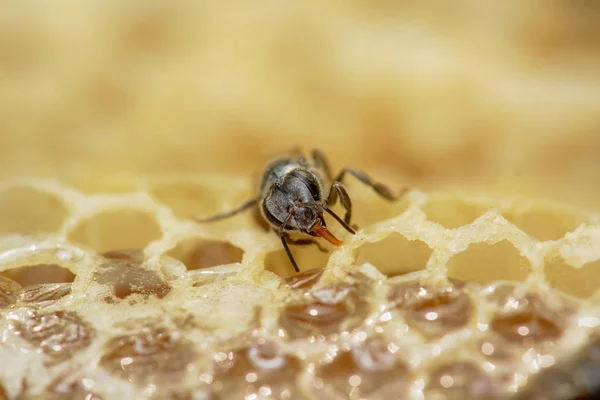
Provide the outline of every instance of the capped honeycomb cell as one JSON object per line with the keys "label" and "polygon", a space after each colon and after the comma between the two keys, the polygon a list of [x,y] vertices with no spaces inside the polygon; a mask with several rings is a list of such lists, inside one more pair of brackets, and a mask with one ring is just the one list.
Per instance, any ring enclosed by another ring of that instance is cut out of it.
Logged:
{"label": "capped honeycomb cell", "polygon": [[149,213],[137,211],[134,209],[123,209],[116,211],[106,211],[82,221],[70,232],[68,237],[70,241],[90,247],[99,252],[108,251],[121,248],[144,248],[148,243],[161,237],[162,235],[161,230],[153,216]]}
{"label": "capped honeycomb cell", "polygon": [[22,309],[13,315],[10,320],[15,333],[34,346],[41,349],[49,358],[53,362],[62,362],[70,359],[73,355],[89,346],[96,335],[96,331],[89,322],[79,316],[75,311],[61,311],[41,312],[29,309]]}
{"label": "capped honeycomb cell", "polygon": [[563,335],[565,324],[573,310],[569,304],[553,304],[551,308],[535,293],[520,294],[508,285],[504,287],[499,287],[496,293],[490,294],[489,298],[496,302],[502,308],[493,317],[490,322],[491,331],[495,332],[508,342],[516,343],[531,347],[534,344],[556,341]]}
{"label": "capped honeycomb cell", "polygon": [[531,271],[531,266],[527,259],[519,254],[519,252],[508,240],[504,240],[492,245],[484,243],[476,243],[472,244],[464,251],[452,257],[448,263],[448,277],[466,281],[470,281],[480,283],[488,283],[499,280],[523,281],[527,278]]}
{"label": "capped honeycomb cell", "polygon": [[326,337],[339,334],[346,331],[350,331],[362,324],[370,312],[369,289],[365,284],[339,284],[316,288],[299,300],[291,300],[282,310],[279,319],[280,326],[290,339],[301,339],[319,336]]}
{"label": "capped honeycomb cell", "polygon": [[425,287],[417,282],[410,282],[392,286],[389,296],[389,300],[394,308],[400,310],[404,315],[408,325],[416,329],[423,335],[427,337],[439,337],[452,331],[465,327],[473,317],[474,307],[469,295],[460,287],[464,284],[457,281],[454,287],[437,288],[433,287]]}
{"label": "capped honeycomb cell", "polygon": [[430,393],[435,392],[441,395],[446,399],[494,399],[499,398],[499,392],[482,368],[470,362],[455,362],[442,365],[432,372],[427,389]]}
{"label": "capped honeycomb cell", "polygon": [[372,264],[382,273],[390,277],[425,269],[427,263],[433,251],[426,244],[418,240],[410,241],[403,236],[395,233],[380,241],[373,243],[367,243],[363,245],[356,250],[356,263],[360,265],[367,262]]}
{"label": "capped honeycomb cell", "polygon": [[10,279],[0,275],[0,309],[9,306],[13,304],[17,298],[18,294],[21,289],[21,285],[14,281]]}
{"label": "capped honeycomb cell", "polygon": [[340,351],[331,362],[324,365],[317,370],[314,381],[315,389],[312,395],[314,399],[349,398],[355,399],[364,398],[383,399],[406,396],[410,377],[410,370],[401,359],[388,348],[387,341],[379,337],[373,337],[351,347],[350,351]]}
{"label": "capped honeycomb cell", "polygon": [[286,354],[273,342],[265,341],[245,347],[227,352],[215,353],[214,362],[213,388],[220,398],[241,398],[245,396],[255,396],[271,398],[294,398],[300,396],[296,381],[302,368],[302,364],[299,358],[293,355]]}
{"label": "capped honeycomb cell", "polygon": [[158,325],[154,326],[145,324],[137,332],[111,338],[105,345],[102,356],[99,363],[102,368],[112,374],[137,384],[158,384],[169,385],[179,380],[185,375],[187,366],[197,358],[198,354],[191,345],[180,333]]}
{"label": "capped honeycomb cell", "polygon": [[57,231],[61,226],[68,215],[69,211],[65,204],[54,194],[29,187],[23,186],[17,186],[0,189],[0,233],[49,233]]}

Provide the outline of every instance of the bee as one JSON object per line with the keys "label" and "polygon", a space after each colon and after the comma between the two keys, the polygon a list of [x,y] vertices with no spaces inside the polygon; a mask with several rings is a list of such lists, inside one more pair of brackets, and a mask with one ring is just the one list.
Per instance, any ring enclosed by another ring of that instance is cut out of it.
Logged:
{"label": "bee", "polygon": [[[232,210],[205,218],[195,218],[195,222],[206,223],[225,219],[254,208],[256,221],[268,229],[272,229],[279,235],[284,249],[295,271],[299,273],[299,268],[290,251],[289,244],[297,245],[318,244],[314,238],[321,238],[336,246],[344,244],[327,229],[323,213],[330,214],[348,233],[355,234],[355,226],[351,226],[352,202],[342,183],[345,176],[349,174],[370,187],[380,196],[391,201],[397,201],[407,189],[403,189],[398,195],[394,195],[388,187],[371,179],[368,175],[355,169],[344,168],[333,178],[326,158],[321,151],[314,149],[311,153],[311,160],[307,159],[300,150],[292,150],[289,155],[277,158],[265,166],[259,185],[257,196]],[[339,199],[345,210],[345,214],[343,219],[330,209]],[[289,233],[298,233],[307,237],[294,240]]]}

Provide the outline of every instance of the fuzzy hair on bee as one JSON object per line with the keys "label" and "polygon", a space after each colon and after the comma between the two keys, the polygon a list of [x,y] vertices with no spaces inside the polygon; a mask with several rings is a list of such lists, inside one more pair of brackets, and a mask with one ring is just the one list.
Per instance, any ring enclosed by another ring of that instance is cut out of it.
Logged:
{"label": "fuzzy hair on bee", "polygon": [[[205,218],[194,218],[198,223],[207,223],[228,218],[250,209],[254,209],[261,225],[272,228],[279,236],[286,253],[295,271],[299,272],[300,270],[289,249],[289,244],[295,245],[318,244],[314,238],[321,238],[336,246],[344,244],[327,229],[324,215],[329,214],[348,232],[355,235],[355,229],[351,226],[352,210],[352,202],[342,182],[345,176],[349,174],[370,187],[383,198],[392,201],[399,199],[407,189],[405,189],[395,196],[387,186],[372,180],[368,175],[355,169],[344,168],[333,178],[326,158],[321,151],[314,149],[311,153],[311,160],[307,159],[300,150],[292,150],[289,155],[279,157],[266,165],[261,176],[256,197],[245,202],[233,210]],[[338,197],[345,211],[343,219],[333,212],[330,207],[337,203]],[[307,237],[300,239],[293,239],[289,233],[296,233]]]}

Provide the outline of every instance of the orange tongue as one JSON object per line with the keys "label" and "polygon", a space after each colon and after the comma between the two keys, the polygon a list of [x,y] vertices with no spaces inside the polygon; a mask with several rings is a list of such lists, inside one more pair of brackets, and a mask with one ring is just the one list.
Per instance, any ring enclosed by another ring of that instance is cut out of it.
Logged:
{"label": "orange tongue", "polygon": [[328,231],[326,227],[323,227],[319,224],[317,224],[313,227],[312,232],[316,234],[316,235],[325,239],[329,242],[337,246],[339,246],[343,244],[343,242],[338,239],[329,231]]}

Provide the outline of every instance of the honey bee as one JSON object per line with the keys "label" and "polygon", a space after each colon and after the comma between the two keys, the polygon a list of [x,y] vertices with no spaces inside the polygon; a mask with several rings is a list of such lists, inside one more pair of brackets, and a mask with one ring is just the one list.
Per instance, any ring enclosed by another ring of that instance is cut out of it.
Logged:
{"label": "honey bee", "polygon": [[[322,152],[316,149],[311,151],[311,160],[306,159],[300,150],[293,150],[290,155],[277,158],[265,166],[256,198],[246,201],[234,210],[204,218],[194,218],[198,223],[205,223],[225,219],[247,210],[254,208],[259,223],[265,227],[273,229],[280,237],[286,253],[295,271],[299,273],[299,268],[290,251],[288,243],[296,245],[319,244],[312,238],[322,238],[339,247],[343,242],[334,236],[327,228],[323,213],[328,213],[350,233],[355,235],[355,229],[351,226],[352,202],[342,183],[343,178],[349,173],[363,183],[373,188],[378,195],[392,202],[398,200],[407,189],[402,190],[400,194],[394,195],[388,187],[371,179],[368,175],[355,169],[344,168],[333,178],[326,158]],[[338,197],[345,211],[343,220],[329,208],[336,203]],[[293,239],[290,235],[292,232],[310,236],[310,238]],[[325,189],[328,185],[329,189],[325,197]]]}

